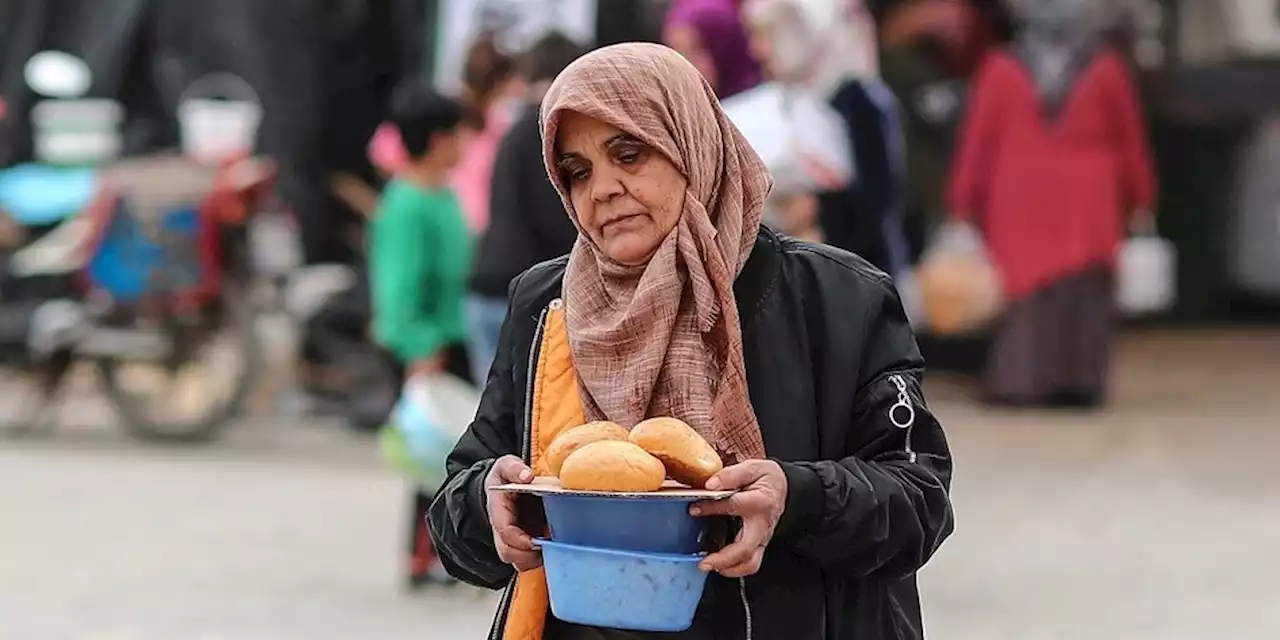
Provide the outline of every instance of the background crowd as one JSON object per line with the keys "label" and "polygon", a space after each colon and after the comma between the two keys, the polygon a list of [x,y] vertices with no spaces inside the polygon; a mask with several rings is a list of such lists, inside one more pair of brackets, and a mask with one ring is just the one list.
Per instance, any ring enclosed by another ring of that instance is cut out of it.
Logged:
{"label": "background crowd", "polygon": [[[979,373],[978,398],[997,405],[1099,408],[1108,400],[1110,355],[1120,321],[1115,302],[1116,260],[1128,238],[1161,235],[1177,245],[1177,305],[1162,318],[1236,320],[1258,311],[1271,323],[1280,293],[1280,225],[1275,225],[1277,130],[1272,115],[1280,104],[1280,36],[1263,34],[1234,3],[1188,0],[622,0],[544,4],[531,0],[363,0],[331,2],[0,0],[0,173],[36,165],[34,107],[41,97],[26,84],[22,65],[38,51],[67,50],[84,59],[95,75],[88,95],[115,99],[123,106],[121,155],[137,158],[180,146],[178,106],[195,80],[220,71],[241,77],[263,109],[255,149],[277,165],[280,203],[295,220],[302,265],[342,265],[352,280],[305,318],[300,377],[305,394],[337,396],[344,417],[364,427],[382,426],[390,403],[379,401],[355,418],[348,400],[374,397],[353,355],[369,349],[394,372],[389,401],[412,373],[445,371],[480,384],[496,351],[510,280],[530,266],[567,253],[577,233],[543,165],[537,108],[552,79],[576,57],[596,46],[635,39],[662,42],[691,60],[746,131],[755,106],[776,94],[811,109],[788,123],[801,147],[800,178],[789,182],[780,169],[765,221],[785,233],[851,250],[896,279],[931,367]],[[430,551],[419,525],[429,494],[416,494],[408,571],[416,585],[430,580]],[[0,245],[7,250],[54,225],[2,219]],[[978,319],[947,325],[947,306],[979,307],[974,289],[991,297]],[[840,133],[815,146],[804,134],[832,123]],[[810,160],[844,156],[847,172]],[[956,262],[936,258],[939,253],[964,254]]]}

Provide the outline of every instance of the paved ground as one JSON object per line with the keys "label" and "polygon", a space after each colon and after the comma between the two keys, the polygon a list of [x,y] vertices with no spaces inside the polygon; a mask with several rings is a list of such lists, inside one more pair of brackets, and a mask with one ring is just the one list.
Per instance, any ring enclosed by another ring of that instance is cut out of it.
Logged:
{"label": "paved ground", "polygon": [[[954,381],[936,380],[930,394],[949,428],[958,460],[955,494],[960,529],[922,576],[931,637],[942,640],[1220,640],[1280,638],[1280,473],[1274,463],[1280,438],[1280,333],[1151,335],[1127,343],[1117,379],[1117,404],[1102,416],[982,411],[965,402],[965,388]],[[467,590],[412,598],[399,592],[395,573],[406,498],[401,482],[378,467],[370,443],[326,424],[245,423],[215,448],[176,450],[135,446],[101,426],[102,409],[85,400],[68,411],[73,422],[51,441],[0,442],[0,638],[7,640],[319,640],[457,638],[483,637],[493,599]]]}

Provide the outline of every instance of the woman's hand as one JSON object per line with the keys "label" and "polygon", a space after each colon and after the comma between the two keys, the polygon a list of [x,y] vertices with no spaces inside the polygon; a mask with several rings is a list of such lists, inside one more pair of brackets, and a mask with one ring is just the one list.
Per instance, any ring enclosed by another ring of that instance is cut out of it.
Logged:
{"label": "woman's hand", "polygon": [[498,556],[504,562],[513,566],[519,571],[527,571],[542,566],[542,556],[534,547],[531,536],[519,526],[515,492],[493,491],[494,487],[512,483],[527,484],[533,481],[534,475],[529,467],[518,457],[510,455],[497,459],[485,480],[489,519]]}
{"label": "woman's hand", "polygon": [[724,469],[705,484],[707,490],[739,490],[735,494],[723,500],[699,502],[690,508],[693,516],[736,516],[742,519],[742,526],[734,542],[717,552],[707,556],[698,567],[705,572],[715,571],[726,577],[737,578],[755,574],[760,569],[766,548],[784,510],[788,487],[786,476],[778,463],[768,460],[750,460]]}

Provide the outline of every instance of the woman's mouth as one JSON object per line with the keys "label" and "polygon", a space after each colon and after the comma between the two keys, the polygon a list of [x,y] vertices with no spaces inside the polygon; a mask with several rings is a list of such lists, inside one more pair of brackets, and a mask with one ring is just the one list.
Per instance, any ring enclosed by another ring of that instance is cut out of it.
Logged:
{"label": "woman's mouth", "polygon": [[610,220],[602,226],[602,231],[610,232],[623,231],[632,227],[643,221],[645,214],[639,213],[618,217]]}

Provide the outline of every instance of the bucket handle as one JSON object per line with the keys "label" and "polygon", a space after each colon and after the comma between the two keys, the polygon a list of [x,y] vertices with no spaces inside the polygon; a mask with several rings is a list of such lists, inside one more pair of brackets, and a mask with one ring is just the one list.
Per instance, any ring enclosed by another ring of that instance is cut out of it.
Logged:
{"label": "bucket handle", "polygon": [[202,76],[191,83],[179,96],[178,104],[182,104],[203,94],[218,93],[230,98],[247,101],[261,106],[261,102],[257,93],[248,82],[239,76],[228,72],[217,72]]}

